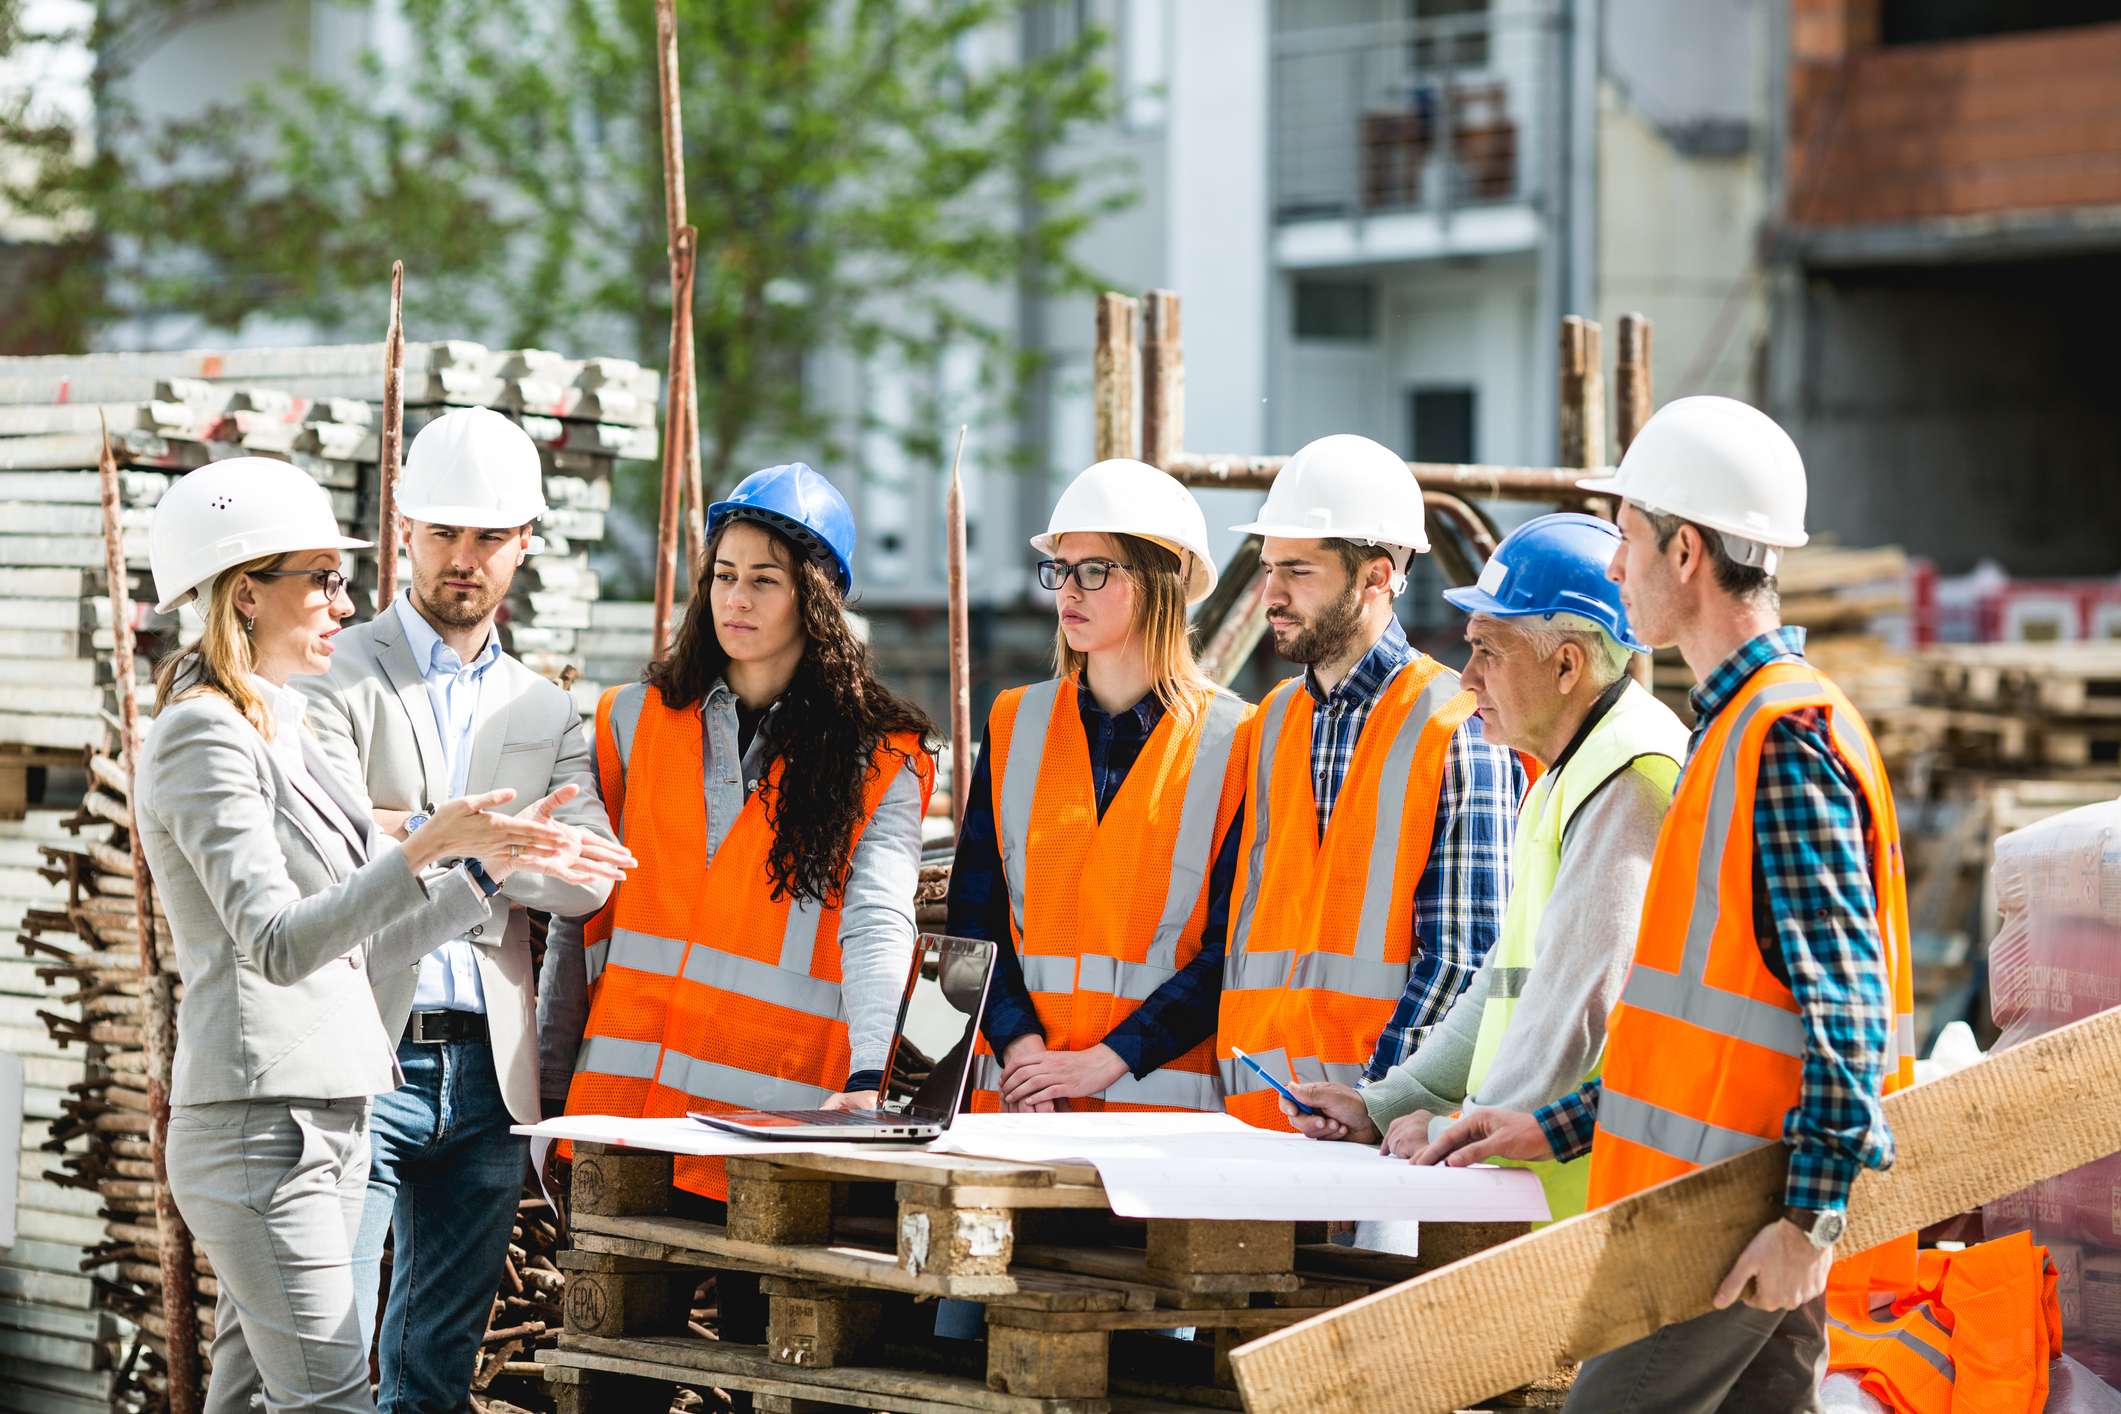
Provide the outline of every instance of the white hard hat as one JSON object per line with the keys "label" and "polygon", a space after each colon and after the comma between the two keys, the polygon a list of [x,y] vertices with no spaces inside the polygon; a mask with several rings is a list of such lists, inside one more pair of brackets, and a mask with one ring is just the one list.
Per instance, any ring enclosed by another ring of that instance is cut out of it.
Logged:
{"label": "white hard hat", "polygon": [[1186,576],[1188,605],[1197,603],[1212,594],[1218,575],[1211,559],[1203,510],[1187,488],[1160,469],[1132,459],[1109,459],[1092,464],[1071,482],[1056,502],[1046,533],[1032,538],[1030,544],[1043,555],[1054,555],[1060,536],[1070,533],[1122,533],[1154,541],[1179,556]]}
{"label": "white hard hat", "polygon": [[1706,395],[1681,398],[1663,406],[1645,423],[1625,453],[1615,475],[1580,481],[1581,488],[1614,495],[1656,512],[1673,515],[1725,534],[1728,553],[1741,562],[1774,573],[1781,549],[1805,545],[1806,475],[1799,451],[1783,428],[1760,410],[1734,399]]}
{"label": "white hard hat", "polygon": [[486,408],[460,408],[449,411],[426,425],[411,442],[397,494],[399,514],[410,520],[459,527],[514,529],[543,516],[548,508],[542,490],[542,466],[537,446],[523,429],[510,418]]}
{"label": "white hard hat", "polygon": [[[1422,493],[1405,460],[1376,441],[1355,434],[1335,434],[1314,440],[1298,450],[1279,471],[1255,520],[1232,529],[1265,537],[1305,539],[1343,539],[1421,554],[1429,550]],[[1400,574],[1395,581],[1394,593],[1403,588],[1405,561],[1395,556]]]}
{"label": "white hard hat", "polygon": [[183,476],[159,499],[150,519],[150,563],[158,597],[157,612],[171,612],[230,567],[270,555],[326,549],[362,549],[373,542],[343,536],[326,490],[300,469],[284,461],[261,457],[241,457],[210,463]]}

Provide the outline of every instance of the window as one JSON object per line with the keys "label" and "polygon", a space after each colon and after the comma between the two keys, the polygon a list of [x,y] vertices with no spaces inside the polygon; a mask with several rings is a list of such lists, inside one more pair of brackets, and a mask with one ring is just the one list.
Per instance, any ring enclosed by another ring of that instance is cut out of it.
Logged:
{"label": "window", "polygon": [[1475,433],[1476,390],[1470,387],[1416,387],[1407,393],[1408,441],[1413,461],[1463,464],[1476,462]]}
{"label": "window", "polygon": [[1366,280],[1298,279],[1294,286],[1294,310],[1295,336],[1299,339],[1356,341],[1367,342],[1375,337],[1377,296],[1374,284]]}

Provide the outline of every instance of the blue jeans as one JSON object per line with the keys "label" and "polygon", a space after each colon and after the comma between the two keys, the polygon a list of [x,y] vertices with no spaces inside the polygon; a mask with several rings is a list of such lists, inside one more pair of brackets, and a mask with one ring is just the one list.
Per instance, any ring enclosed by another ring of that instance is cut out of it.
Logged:
{"label": "blue jeans", "polygon": [[375,1330],[380,1261],[387,1231],[395,1234],[391,1283],[381,1333],[377,1406],[381,1414],[438,1414],[469,1409],[469,1384],[501,1273],[524,1178],[526,1141],[509,1133],[513,1121],[501,1094],[489,1045],[484,1040],[421,1045],[407,1039],[397,1053],[406,1079],[400,1089],[375,1097],[370,1122],[372,1152],[365,1209],[353,1254],[356,1299],[365,1343]]}

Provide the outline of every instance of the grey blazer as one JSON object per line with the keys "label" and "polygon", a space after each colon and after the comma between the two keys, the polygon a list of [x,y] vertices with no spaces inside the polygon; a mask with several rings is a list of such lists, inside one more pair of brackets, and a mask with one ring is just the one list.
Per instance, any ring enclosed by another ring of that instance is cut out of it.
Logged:
{"label": "grey blazer", "polygon": [[[450,785],[432,706],[395,606],[337,635],[329,673],[294,680],[307,699],[309,722],[345,780],[362,783],[375,808],[422,812],[448,798]],[[572,696],[505,653],[480,677],[466,787],[471,795],[506,786],[518,792],[510,812],[527,806],[565,783],[578,785],[580,793],[557,818],[610,840],[612,831],[598,796],[593,758]],[[591,915],[604,904],[610,886],[577,886],[521,869],[504,883],[505,926],[475,926],[465,931],[476,952],[497,1076],[510,1111],[522,1124],[539,1121],[536,997],[526,908],[562,917]],[[405,967],[376,973],[378,1007],[394,1047],[402,1040],[417,982],[418,959]]]}
{"label": "grey blazer", "polygon": [[[490,921],[493,912],[481,888],[460,868],[416,878],[395,843],[375,838],[367,802],[341,779],[314,742],[304,739],[305,762],[325,800],[314,799],[285,774],[261,734],[218,694],[202,694],[170,705],[154,719],[136,776],[133,795],[144,851],[171,927],[183,989],[170,1100],[174,1105],[261,1098],[337,1099],[377,1094],[399,1083],[394,1046],[378,1014],[369,972],[407,968],[439,942]],[[333,820],[333,807],[359,830],[358,838]]]}

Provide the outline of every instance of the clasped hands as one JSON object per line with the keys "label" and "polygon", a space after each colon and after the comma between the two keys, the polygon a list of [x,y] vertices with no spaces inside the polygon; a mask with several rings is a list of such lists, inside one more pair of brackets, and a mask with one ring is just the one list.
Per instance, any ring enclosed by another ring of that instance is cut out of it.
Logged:
{"label": "clasped hands", "polygon": [[[556,811],[579,795],[579,786],[566,783],[516,814],[505,814],[499,809],[515,800],[516,791],[504,788],[455,799],[438,806],[424,826],[403,839],[407,863],[416,873],[446,859],[473,858],[496,884],[520,868],[578,886],[620,881],[638,862],[624,846],[554,818]],[[376,811],[377,824],[394,835],[402,831],[407,815],[403,812]]]}

